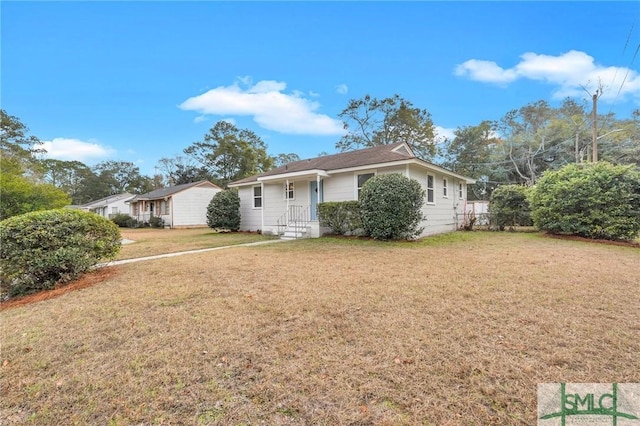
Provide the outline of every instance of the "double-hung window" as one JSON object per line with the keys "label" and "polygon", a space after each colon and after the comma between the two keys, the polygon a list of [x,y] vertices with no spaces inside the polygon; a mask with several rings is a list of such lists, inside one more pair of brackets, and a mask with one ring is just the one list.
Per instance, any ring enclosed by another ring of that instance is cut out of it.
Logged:
{"label": "double-hung window", "polygon": [[284,196],[285,200],[293,200],[295,195],[294,184],[293,182],[288,182],[288,187],[286,183],[284,185]]}
{"label": "double-hung window", "polygon": [[262,207],[262,187],[260,186],[254,186],[253,189],[253,207],[257,209]]}
{"label": "double-hung window", "polygon": [[432,175],[427,175],[427,203],[434,204],[435,202],[435,177]]}
{"label": "double-hung window", "polygon": [[459,198],[462,199],[464,198],[463,184],[461,183],[459,183],[459,189],[458,187],[459,193]]}
{"label": "double-hung window", "polygon": [[448,183],[446,178],[443,178],[443,197],[447,198],[448,196]]}
{"label": "double-hung window", "polygon": [[359,200],[360,196],[361,190],[365,182],[371,178],[376,174],[374,173],[367,173],[365,174],[361,174],[357,175],[357,197]]}

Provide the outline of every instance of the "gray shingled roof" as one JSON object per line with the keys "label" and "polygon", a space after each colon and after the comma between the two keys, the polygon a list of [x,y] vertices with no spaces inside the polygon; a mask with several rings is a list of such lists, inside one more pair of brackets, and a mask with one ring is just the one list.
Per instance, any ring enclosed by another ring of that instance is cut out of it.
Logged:
{"label": "gray shingled roof", "polygon": [[217,188],[217,186],[206,180],[201,180],[201,181],[178,185],[159,189],[149,192],[144,194],[138,195],[130,201],[133,202],[139,200],[146,200],[161,199],[174,194],[182,191],[191,187],[199,186],[204,183],[207,183]]}
{"label": "gray shingled roof", "polygon": [[327,171],[398,161],[417,158],[411,151],[407,152],[401,149],[393,151],[404,143],[396,143],[342,153],[319,157],[296,161],[264,173],[235,181],[229,184],[233,185],[256,182],[259,177],[271,176],[281,174],[299,172],[311,170],[322,170]]}

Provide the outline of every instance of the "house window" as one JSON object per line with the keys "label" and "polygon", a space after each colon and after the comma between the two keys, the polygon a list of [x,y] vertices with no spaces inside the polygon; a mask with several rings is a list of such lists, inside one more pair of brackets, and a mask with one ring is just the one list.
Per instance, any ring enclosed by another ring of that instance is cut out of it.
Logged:
{"label": "house window", "polygon": [[448,183],[446,178],[443,178],[443,197],[447,198],[448,196]]}
{"label": "house window", "polygon": [[118,214],[118,207],[112,207],[111,210],[112,210],[111,213],[114,214]]}
{"label": "house window", "polygon": [[431,203],[431,204],[435,203],[435,179],[433,175],[427,175],[427,203]]}
{"label": "house window", "polygon": [[462,199],[464,198],[463,185],[462,183],[459,183],[459,198]]}
{"label": "house window", "polygon": [[260,186],[257,186],[253,187],[253,207],[256,208],[261,208],[262,206],[262,187]]}
{"label": "house window", "polygon": [[168,215],[169,213],[169,201],[167,200],[165,201],[161,201],[160,206],[160,214]]}
{"label": "house window", "polygon": [[365,173],[367,174],[363,174],[357,175],[357,197],[359,200],[360,196],[361,190],[365,182],[371,178],[376,174],[374,173]]}
{"label": "house window", "polygon": [[292,182],[290,182],[287,188],[287,184],[284,185],[284,189],[285,193],[284,192],[285,198],[285,199],[292,200],[294,199],[294,194],[295,196],[294,189],[294,183]]}

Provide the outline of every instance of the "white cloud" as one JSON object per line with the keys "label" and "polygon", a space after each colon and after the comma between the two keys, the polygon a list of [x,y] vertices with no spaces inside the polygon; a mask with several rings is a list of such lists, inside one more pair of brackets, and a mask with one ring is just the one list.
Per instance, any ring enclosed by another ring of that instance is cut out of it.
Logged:
{"label": "white cloud", "polygon": [[476,81],[500,84],[506,84],[521,78],[540,81],[556,86],[553,96],[560,99],[569,96],[585,95],[583,86],[593,93],[602,83],[603,93],[601,99],[611,101],[615,99],[619,92],[620,99],[630,95],[640,102],[640,76],[636,71],[622,67],[606,67],[596,63],[594,58],[583,52],[573,50],[558,56],[543,55],[529,52],[521,55],[521,61],[512,68],[504,69],[494,62],[474,59],[469,60],[455,67],[455,74]]}
{"label": "white cloud", "polygon": [[[339,135],[344,133],[341,122],[324,114],[317,113],[319,104],[304,97],[301,92],[284,93],[287,83],[270,80],[263,80],[252,86],[241,88],[237,82],[230,86],[220,86],[197,96],[191,97],[178,106],[184,110],[196,111],[201,114],[252,116],[255,122],[263,128],[287,134]],[[241,83],[251,80],[247,77],[236,79]]]}
{"label": "white cloud", "polygon": [[88,142],[76,139],[68,138],[55,138],[50,141],[43,141],[41,145],[47,152],[43,156],[47,158],[70,161],[76,161],[87,162],[108,157],[115,153],[113,149],[106,147],[94,142]]}
{"label": "white cloud", "polygon": [[348,93],[348,86],[345,84],[340,84],[336,86],[335,87],[336,93],[340,94],[344,94],[343,95]]}
{"label": "white cloud", "polygon": [[435,125],[435,138],[437,143],[445,142],[444,141],[444,139],[453,140],[455,137],[454,131],[457,129],[447,128]]}
{"label": "white cloud", "polygon": [[193,120],[194,123],[200,123],[208,120],[208,117],[205,115],[202,115],[195,117]]}

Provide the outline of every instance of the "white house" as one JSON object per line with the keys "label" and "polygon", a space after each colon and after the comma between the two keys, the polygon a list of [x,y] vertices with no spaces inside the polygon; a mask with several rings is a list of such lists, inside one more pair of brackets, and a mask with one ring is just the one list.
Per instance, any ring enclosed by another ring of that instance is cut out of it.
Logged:
{"label": "white house", "polygon": [[476,183],[473,179],[458,174],[417,158],[406,143],[397,143],[343,153],[296,161],[262,174],[235,181],[228,186],[238,188],[241,205],[241,229],[249,231],[261,230],[266,233],[316,237],[322,235],[317,216],[317,204],[321,202],[357,200],[363,184],[371,177],[377,174],[399,173],[417,180],[427,192],[423,212],[426,220],[420,225],[424,227],[422,236],[456,230],[465,210],[467,184]]}
{"label": "white house", "polygon": [[110,218],[119,213],[129,214],[129,206],[127,202],[132,199],[134,195],[126,192],[124,193],[112,195],[98,200],[90,202],[79,207],[81,210],[94,212],[95,213],[106,218]]}
{"label": "white house", "polygon": [[152,191],[148,193],[136,196],[129,200],[131,216],[141,222],[148,222],[152,216],[159,216],[163,221],[165,226],[176,228],[203,227],[207,226],[207,208],[214,195],[222,190],[219,186],[205,180],[174,186]]}

